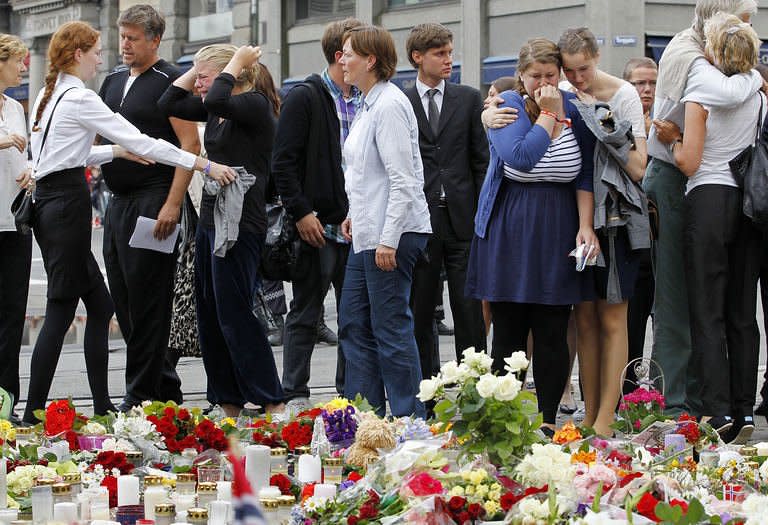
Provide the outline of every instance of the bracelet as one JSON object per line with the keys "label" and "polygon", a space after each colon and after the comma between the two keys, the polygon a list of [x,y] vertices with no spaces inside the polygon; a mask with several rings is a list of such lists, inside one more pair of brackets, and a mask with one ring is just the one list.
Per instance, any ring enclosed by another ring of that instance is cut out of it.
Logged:
{"label": "bracelet", "polygon": [[206,165],[202,170],[205,175],[210,176],[211,162],[208,158]]}
{"label": "bracelet", "polygon": [[548,116],[554,119],[558,123],[562,124],[567,127],[571,127],[572,123],[570,118],[560,119],[557,114],[548,110],[540,109],[540,115]]}

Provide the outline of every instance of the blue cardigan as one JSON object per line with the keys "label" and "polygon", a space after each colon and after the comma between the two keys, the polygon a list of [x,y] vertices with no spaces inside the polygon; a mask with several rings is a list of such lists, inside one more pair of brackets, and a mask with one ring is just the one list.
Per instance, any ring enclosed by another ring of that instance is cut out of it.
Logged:
{"label": "blue cardigan", "polygon": [[[501,95],[505,102],[499,107],[512,107],[518,109],[518,118],[514,123],[502,128],[489,130],[490,160],[484,182],[480,192],[477,212],[475,218],[475,234],[481,238],[485,238],[488,224],[503,177],[503,164],[507,163],[514,168],[526,172],[532,170],[546,152],[551,140],[545,129],[532,123],[524,109],[523,97],[515,91],[505,91]],[[595,138],[583,122],[578,111],[570,101],[576,97],[573,93],[561,91],[565,101],[565,112],[567,117],[571,119],[574,133],[581,151],[581,171],[573,183],[575,190],[593,191],[593,158]]]}

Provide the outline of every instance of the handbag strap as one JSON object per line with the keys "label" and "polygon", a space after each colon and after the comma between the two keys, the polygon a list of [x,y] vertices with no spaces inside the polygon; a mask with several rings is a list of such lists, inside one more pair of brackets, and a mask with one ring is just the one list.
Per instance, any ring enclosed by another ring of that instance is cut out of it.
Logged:
{"label": "handbag strap", "polygon": [[36,173],[40,160],[42,156],[43,149],[50,127],[56,109],[59,103],[67,92],[75,88],[74,86],[67,89],[59,96],[54,105],[50,116],[45,129],[40,147],[37,161],[36,161],[33,173]]}
{"label": "handbag strap", "polygon": [[760,91],[757,92],[760,102],[760,106],[757,119],[756,134],[754,143],[759,144],[761,131],[763,127],[763,120],[762,116],[763,110],[763,96]]}

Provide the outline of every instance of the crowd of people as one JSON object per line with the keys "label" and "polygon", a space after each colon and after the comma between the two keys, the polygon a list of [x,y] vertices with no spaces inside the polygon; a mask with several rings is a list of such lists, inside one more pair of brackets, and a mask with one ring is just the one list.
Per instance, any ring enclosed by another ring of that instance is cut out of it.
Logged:
{"label": "crowd of people", "polygon": [[[453,34],[441,24],[425,23],[411,28],[404,51],[418,74],[414,85],[404,91],[393,84],[398,52],[389,31],[350,18],[328,24],[320,42],[327,65],[280,98],[258,47],[213,44],[197,51],[192,68],[182,73],[157,55],[166,22],[154,8],[140,3],[122,12],[117,22],[124,66],[108,75],[98,94],[84,87],[101,65],[100,34],[85,22],[64,23],[51,38],[45,86],[31,108],[28,127],[20,103],[0,96],[0,386],[19,400],[19,352],[30,268],[32,236],[17,232],[8,205],[20,188],[35,189],[34,237],[40,247],[48,280],[45,322],[34,347],[29,390],[21,423],[35,423],[34,411],[46,402],[65,334],[81,299],[88,313],[84,349],[95,414],[127,409],[149,399],[183,401],[175,341],[198,343],[207,376],[207,400],[231,416],[252,405],[270,413],[297,412],[309,405],[310,361],[322,324],[324,298],[333,284],[339,327],[336,389],[346,397],[364,396],[380,414],[428,416],[433,407],[419,400],[419,384],[441,368],[435,313],[445,272],[453,320],[456,361],[468,346],[484,351],[491,325],[493,371],[503,372],[507,356],[529,349],[543,432],[552,436],[558,411],[572,413],[570,374],[577,355],[586,425],[611,436],[619,397],[636,379],[626,363],[643,357],[647,320],[653,318],[653,358],[662,369],[669,413],[688,412],[711,423],[727,441],[745,442],[753,429],[759,346],[756,315],[757,283],[766,258],[763,234],[742,212],[742,191],[727,162],[752,144],[768,109],[757,64],[760,41],[748,21],[758,8],[754,0],[697,0],[692,27],[673,37],[658,66],[649,57],[629,60],[621,79],[599,69],[599,42],[588,28],[565,29],[558,42],[534,37],[521,47],[515,76],[497,79],[485,100],[478,90],[451,82]],[[265,325],[254,317],[254,296],[264,285],[259,269],[267,228],[267,204],[278,199],[296,222],[303,272],[292,280],[292,299],[279,340],[285,345],[280,379]],[[99,165],[112,198],[103,218],[107,288],[91,251],[91,203],[84,168]],[[126,343],[125,398],[114,407],[107,388],[107,325],[114,312]],[[17,37],[0,34],[0,92],[21,82],[27,50]],[[155,219],[154,237],[165,240],[183,222],[182,243],[169,253],[133,247],[130,240],[140,216]],[[195,169],[205,177],[198,221],[187,191]]]}

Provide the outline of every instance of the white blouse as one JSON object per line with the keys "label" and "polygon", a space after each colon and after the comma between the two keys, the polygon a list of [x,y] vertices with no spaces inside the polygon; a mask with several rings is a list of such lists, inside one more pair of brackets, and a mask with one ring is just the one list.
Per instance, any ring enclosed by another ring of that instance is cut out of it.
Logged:
{"label": "white blouse", "polygon": [[[0,231],[16,231],[14,219],[10,211],[10,205],[20,189],[15,180],[26,168],[27,151],[21,152],[13,146],[5,149],[0,149]],[[17,134],[26,138],[27,131],[23,107],[19,102],[7,96],[0,94],[4,101],[0,115],[0,138],[12,134]]]}
{"label": "white blouse", "polygon": [[344,145],[344,156],[346,163],[345,184],[349,202],[349,215],[352,225],[353,248],[355,252],[375,249],[378,244],[397,249],[401,235],[408,232],[431,233],[430,216],[423,188],[423,170],[418,140],[418,124],[410,101],[400,89],[388,82],[378,82],[364,98],[363,106],[357,114]]}
{"label": "white blouse", "polygon": [[[123,117],[111,111],[95,92],[87,88],[78,77],[66,74],[61,74],[42,115],[38,130],[31,133],[32,166],[37,166],[35,178],[39,179],[50,173],[60,170],[106,163],[112,160],[112,145],[93,146],[95,135],[100,135],[138,155],[166,164],[191,169],[195,166],[196,156],[182,150],[163,140],[155,139],[143,134]],[[59,96],[71,87],[75,88],[66,93],[58,105],[42,153],[40,148],[46,127]],[[43,95],[42,89],[30,113],[30,129],[32,129],[38,106]]]}

